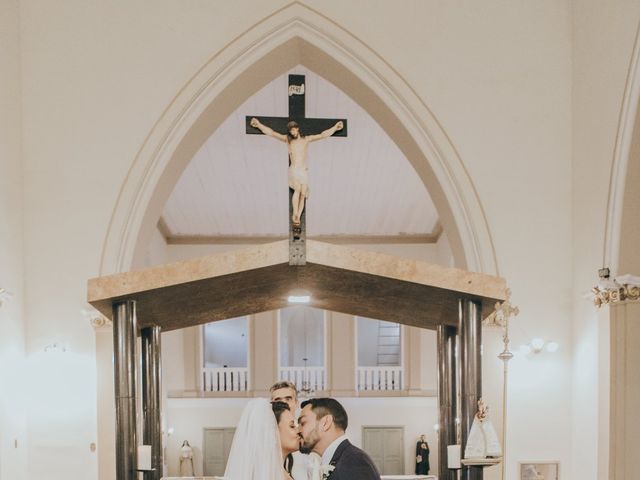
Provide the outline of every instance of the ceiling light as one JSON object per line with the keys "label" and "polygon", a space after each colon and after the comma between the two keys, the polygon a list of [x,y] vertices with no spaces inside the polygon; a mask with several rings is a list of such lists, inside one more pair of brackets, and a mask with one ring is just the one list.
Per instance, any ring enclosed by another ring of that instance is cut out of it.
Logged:
{"label": "ceiling light", "polygon": [[288,298],[288,302],[291,303],[295,303],[300,304],[309,303],[311,298],[310,295],[290,295]]}

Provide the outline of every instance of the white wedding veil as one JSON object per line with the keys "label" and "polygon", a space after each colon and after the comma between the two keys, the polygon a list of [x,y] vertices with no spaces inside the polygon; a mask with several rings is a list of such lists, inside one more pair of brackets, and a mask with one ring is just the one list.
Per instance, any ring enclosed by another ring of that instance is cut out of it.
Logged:
{"label": "white wedding veil", "polygon": [[276,420],[269,401],[263,398],[257,398],[249,401],[242,414],[234,436],[224,476],[225,480],[283,480],[283,461],[279,435]]}

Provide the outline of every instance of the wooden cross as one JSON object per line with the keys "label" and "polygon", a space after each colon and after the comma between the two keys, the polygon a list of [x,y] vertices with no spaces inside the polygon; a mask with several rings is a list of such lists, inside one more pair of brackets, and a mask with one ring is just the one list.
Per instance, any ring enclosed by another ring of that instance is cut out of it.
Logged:
{"label": "wooden cross", "polygon": [[[332,135],[343,137],[347,137],[347,119],[339,119],[309,118],[305,117],[305,98],[306,88],[304,75],[289,75],[288,95],[289,99],[289,117],[256,117],[262,123],[278,133],[287,134],[287,123],[292,120],[298,123],[301,132],[305,135],[318,134],[332,127],[339,121],[343,122],[343,128]],[[305,247],[306,233],[306,206],[302,213],[299,226],[292,223],[292,200],[293,190],[289,188],[289,227],[290,265],[304,265],[306,261],[306,251]],[[263,134],[260,130],[251,126],[251,120],[255,116],[246,116],[246,134]]]}

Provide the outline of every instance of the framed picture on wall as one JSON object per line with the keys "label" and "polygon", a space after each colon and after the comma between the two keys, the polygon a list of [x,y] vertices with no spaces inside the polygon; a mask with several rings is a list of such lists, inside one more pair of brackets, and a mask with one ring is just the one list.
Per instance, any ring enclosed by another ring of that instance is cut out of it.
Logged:
{"label": "framed picture on wall", "polygon": [[559,480],[559,461],[528,461],[526,462],[519,462],[520,470],[520,480]]}

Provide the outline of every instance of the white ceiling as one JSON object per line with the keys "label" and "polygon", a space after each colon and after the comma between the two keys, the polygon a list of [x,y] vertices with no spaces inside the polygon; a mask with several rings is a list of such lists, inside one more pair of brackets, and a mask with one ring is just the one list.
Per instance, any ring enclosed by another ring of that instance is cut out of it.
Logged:
{"label": "white ceiling", "polygon": [[[307,235],[312,236],[338,236],[429,234],[437,230],[438,216],[428,192],[411,165],[393,142],[368,113],[332,84],[301,65],[288,73],[306,74],[306,117],[348,118],[348,138],[331,138],[311,144],[309,148],[310,196],[307,209]],[[170,237],[267,236],[283,236],[287,234],[288,220],[287,150],[285,144],[266,136],[245,134],[245,115],[266,116],[286,116],[288,111],[287,89],[288,77],[284,75],[274,80],[240,106],[209,138],[187,166],[164,207],[162,218]]]}

